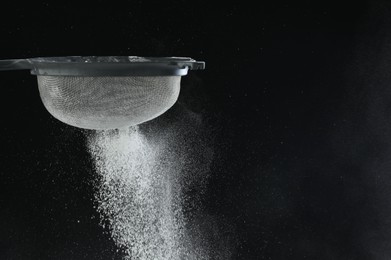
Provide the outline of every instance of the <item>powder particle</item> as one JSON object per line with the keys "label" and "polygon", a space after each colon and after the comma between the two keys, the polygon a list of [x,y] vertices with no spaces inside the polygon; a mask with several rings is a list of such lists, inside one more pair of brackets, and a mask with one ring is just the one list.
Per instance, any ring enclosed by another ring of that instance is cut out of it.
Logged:
{"label": "powder particle", "polygon": [[[200,204],[200,197],[208,178],[209,165],[212,157],[211,151],[196,133],[196,129],[182,128],[178,126],[159,134],[156,138],[147,138],[138,127],[112,131],[101,131],[89,136],[88,146],[95,164],[96,171],[99,177],[96,198],[98,211],[102,214],[103,223],[107,224],[114,242],[126,253],[126,259],[157,259],[161,260],[192,259],[209,259],[209,252],[198,243],[203,238],[193,232],[192,214],[197,212]],[[198,195],[188,195],[194,193]]]}
{"label": "powder particle", "polygon": [[98,209],[105,217],[109,223],[112,235],[117,245],[125,250],[130,259],[181,259],[182,247],[180,243],[183,233],[183,219],[181,215],[178,191],[173,190],[171,181],[163,169],[159,169],[156,160],[158,150],[150,144],[139,132],[137,128],[131,128],[127,130],[103,132],[98,133],[92,141],[90,147],[95,159],[96,169],[100,176],[100,185],[97,199],[99,203]]}

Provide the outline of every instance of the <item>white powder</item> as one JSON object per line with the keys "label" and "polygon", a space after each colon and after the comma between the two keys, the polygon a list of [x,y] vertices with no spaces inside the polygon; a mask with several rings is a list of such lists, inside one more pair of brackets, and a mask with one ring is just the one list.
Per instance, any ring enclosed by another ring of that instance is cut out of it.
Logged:
{"label": "white powder", "polygon": [[[113,131],[101,131],[89,136],[88,146],[95,163],[99,181],[96,197],[98,209],[102,216],[103,222],[107,224],[115,243],[126,253],[126,259],[157,259],[161,260],[192,259],[209,259],[208,252],[199,245],[199,236],[192,233],[191,215],[198,210],[200,198],[208,177],[209,166],[212,156],[211,151],[196,133],[196,128],[186,129],[178,127],[163,131],[152,138],[147,138],[136,126],[128,129]],[[189,196],[195,191],[196,195]]]}

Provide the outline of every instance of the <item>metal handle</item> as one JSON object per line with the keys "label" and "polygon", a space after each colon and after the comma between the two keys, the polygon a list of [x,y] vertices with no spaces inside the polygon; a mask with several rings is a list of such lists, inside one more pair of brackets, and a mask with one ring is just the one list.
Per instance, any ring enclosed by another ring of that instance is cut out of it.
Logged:
{"label": "metal handle", "polygon": [[11,59],[7,60],[0,60],[0,71],[19,70],[32,69],[33,67],[29,60],[27,59]]}

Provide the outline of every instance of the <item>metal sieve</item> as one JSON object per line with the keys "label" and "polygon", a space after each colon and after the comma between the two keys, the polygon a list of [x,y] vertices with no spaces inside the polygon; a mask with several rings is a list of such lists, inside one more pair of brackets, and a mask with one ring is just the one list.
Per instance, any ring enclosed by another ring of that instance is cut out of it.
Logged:
{"label": "metal sieve", "polygon": [[180,79],[190,70],[204,69],[206,63],[183,57],[165,57],[161,58],[129,56],[71,56],[67,57],[53,57],[5,60],[0,60],[0,70],[14,70],[29,69],[33,75],[37,75],[39,92],[44,105],[51,115],[64,123],[81,128],[102,130],[120,128],[140,124],[155,118],[167,111],[177,100],[180,89]]}

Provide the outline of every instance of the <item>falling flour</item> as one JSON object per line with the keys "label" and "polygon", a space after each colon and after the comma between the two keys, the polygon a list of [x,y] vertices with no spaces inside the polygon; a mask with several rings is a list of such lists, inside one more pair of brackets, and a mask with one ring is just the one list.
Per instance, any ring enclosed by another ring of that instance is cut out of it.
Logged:
{"label": "falling flour", "polygon": [[196,133],[197,129],[185,129],[178,127],[168,130],[152,138],[143,133],[137,126],[127,129],[108,131],[99,131],[90,135],[88,139],[88,147],[95,164],[95,169],[98,175],[98,184],[96,195],[97,207],[102,216],[102,221],[110,231],[113,239],[119,248],[124,251],[127,259],[157,259],[161,260],[192,259],[210,259],[208,249],[202,244],[203,239],[194,227],[198,226],[194,222],[192,214],[199,214],[200,199],[208,178],[209,167],[213,154],[207,143]]}

